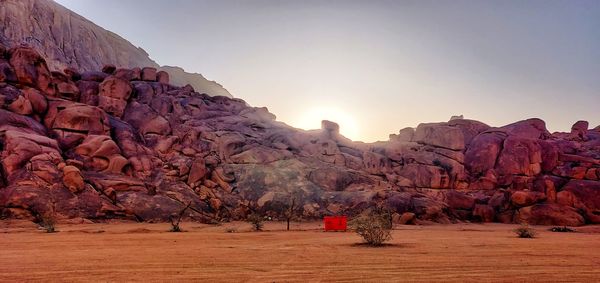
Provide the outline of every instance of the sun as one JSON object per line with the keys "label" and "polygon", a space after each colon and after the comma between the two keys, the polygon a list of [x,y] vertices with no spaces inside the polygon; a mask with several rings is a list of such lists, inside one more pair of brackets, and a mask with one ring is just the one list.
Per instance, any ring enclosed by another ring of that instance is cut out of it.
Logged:
{"label": "sun", "polygon": [[316,129],[320,129],[322,120],[328,120],[339,124],[341,134],[350,139],[355,141],[359,139],[359,127],[354,117],[348,113],[336,107],[314,107],[309,109],[297,118],[293,126],[307,130]]}

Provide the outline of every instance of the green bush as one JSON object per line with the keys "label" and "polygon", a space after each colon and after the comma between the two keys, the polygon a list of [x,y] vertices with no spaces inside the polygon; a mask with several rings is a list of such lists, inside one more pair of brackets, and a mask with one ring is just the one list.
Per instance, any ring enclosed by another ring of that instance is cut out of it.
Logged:
{"label": "green bush", "polygon": [[370,211],[372,212],[364,213],[355,218],[350,221],[350,226],[358,235],[362,237],[365,243],[371,246],[380,246],[392,239],[391,233],[392,225],[389,215],[384,212]]}

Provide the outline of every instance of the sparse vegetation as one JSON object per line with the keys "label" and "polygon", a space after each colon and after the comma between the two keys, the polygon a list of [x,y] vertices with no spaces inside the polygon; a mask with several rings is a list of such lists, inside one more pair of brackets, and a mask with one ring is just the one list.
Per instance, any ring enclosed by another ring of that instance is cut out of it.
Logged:
{"label": "sparse vegetation", "polygon": [[527,224],[523,224],[518,228],[514,230],[514,233],[520,238],[535,238],[537,234],[537,232]]}
{"label": "sparse vegetation", "polygon": [[187,209],[191,206],[191,202],[190,202],[176,215],[171,215],[169,218],[169,219],[171,226],[170,232],[182,232],[180,225],[181,220]]}
{"label": "sparse vegetation", "polygon": [[561,226],[563,227],[558,226],[556,227],[552,227],[550,230],[550,231],[555,232],[576,232],[576,230],[568,227],[566,226]]}
{"label": "sparse vegetation", "polygon": [[56,202],[51,194],[49,201],[50,207],[44,207],[43,205],[39,204],[33,207],[31,211],[32,214],[36,220],[36,222],[40,227],[42,229],[47,233],[53,233],[58,232],[56,229],[57,216],[56,215]]}
{"label": "sparse vegetation", "polygon": [[392,239],[391,233],[392,225],[389,215],[387,213],[380,211],[370,211],[370,212],[362,214],[350,221],[350,226],[358,235],[362,237],[366,244],[373,246],[380,246]]}
{"label": "sparse vegetation", "polygon": [[39,225],[44,229],[46,233],[53,233],[57,232],[55,225],[56,223],[56,218],[53,212],[47,212],[40,216],[40,220]]}
{"label": "sparse vegetation", "polygon": [[251,213],[247,218],[247,222],[251,224],[254,231],[262,231],[262,229],[264,225],[264,220],[262,216],[260,214],[256,213]]}
{"label": "sparse vegetation", "polygon": [[293,218],[295,213],[296,205],[296,198],[291,196],[286,210],[284,214],[286,220],[287,226],[287,231],[291,230],[290,229],[290,222]]}
{"label": "sparse vegetation", "polygon": [[225,232],[228,233],[235,233],[237,232],[237,228],[233,227],[229,227],[225,229]]}

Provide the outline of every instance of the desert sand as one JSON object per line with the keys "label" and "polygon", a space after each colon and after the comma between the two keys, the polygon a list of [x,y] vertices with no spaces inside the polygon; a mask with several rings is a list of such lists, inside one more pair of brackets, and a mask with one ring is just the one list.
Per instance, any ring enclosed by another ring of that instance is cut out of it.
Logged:
{"label": "desert sand", "polygon": [[325,282],[334,281],[389,281],[502,282],[537,281],[541,282],[568,281],[592,282],[600,279],[600,226],[589,226],[578,229],[578,233],[555,233],[547,231],[548,227],[535,226],[539,234],[537,239],[518,239],[511,231],[516,225],[490,224],[466,224],[396,227],[389,246],[374,248],[358,245],[362,240],[352,232],[322,232],[320,223],[295,224],[292,231],[283,231],[285,224],[278,222],[267,223],[265,232],[251,232],[248,224],[239,222],[214,225],[183,223],[184,233],[168,233],[169,224],[126,223],[57,225],[60,232],[51,234],[44,233],[33,224],[25,222],[1,222],[0,235],[0,281],[7,282],[36,280],[47,281],[160,281],[184,280],[282,282],[297,281]]}

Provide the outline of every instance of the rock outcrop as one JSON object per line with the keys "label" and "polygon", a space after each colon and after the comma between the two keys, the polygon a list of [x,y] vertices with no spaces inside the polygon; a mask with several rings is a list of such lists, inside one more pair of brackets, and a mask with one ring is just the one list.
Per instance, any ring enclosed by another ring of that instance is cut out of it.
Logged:
{"label": "rock outcrop", "polygon": [[421,124],[415,129],[403,129],[388,141],[368,144],[351,141],[342,136],[336,123],[324,120],[320,130],[302,131],[278,122],[267,109],[248,106],[243,100],[199,93],[189,86],[169,85],[169,77],[152,67],[131,69],[106,66],[103,71],[80,72],[71,68],[68,72],[50,72],[44,58],[30,47],[19,46],[11,48],[0,47],[0,65],[5,76],[0,78],[0,210],[3,217],[34,218],[51,210],[61,218],[83,218],[95,221],[118,218],[142,221],[163,221],[190,203],[189,218],[202,221],[241,219],[254,210],[275,218],[282,216],[291,197],[298,205],[297,216],[309,219],[331,214],[355,214],[375,206],[393,211],[396,223],[473,221],[567,225],[600,224],[600,130],[587,128],[587,123],[577,122],[570,133],[548,133],[542,120],[530,119],[497,128],[477,121],[455,118],[447,122]]}
{"label": "rock outcrop", "polygon": [[[118,35],[102,28],[90,21],[50,0],[2,0],[0,4],[0,42],[6,46],[14,46],[22,44],[26,44],[35,48],[45,57],[50,71],[58,71],[62,72],[67,68],[72,68],[83,72],[100,70],[104,72],[111,69],[102,69],[106,65],[113,66],[113,71],[117,68],[152,67],[166,71],[177,85],[191,84],[196,91],[213,96],[231,96],[228,91],[216,82],[205,79],[201,74],[187,73],[183,69],[169,66],[159,67],[142,48],[137,47]],[[3,72],[3,67],[0,63],[0,78]],[[23,74],[17,66],[18,76]]]}

